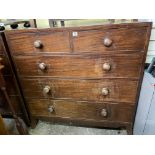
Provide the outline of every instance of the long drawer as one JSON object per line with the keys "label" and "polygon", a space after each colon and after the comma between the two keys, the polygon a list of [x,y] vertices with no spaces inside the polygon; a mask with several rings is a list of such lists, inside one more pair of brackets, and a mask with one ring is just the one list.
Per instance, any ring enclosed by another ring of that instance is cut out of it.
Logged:
{"label": "long drawer", "polygon": [[31,99],[27,102],[32,115],[35,116],[57,117],[66,118],[74,118],[83,119],[103,121],[105,120],[110,121],[129,122],[131,122],[133,118],[133,111],[134,109],[132,105],[121,104],[113,103],[108,104],[106,103],[101,103],[85,102],[75,101],[55,100],[47,100],[35,99]]}
{"label": "long drawer", "polygon": [[20,76],[45,76],[58,77],[89,78],[93,78],[114,77],[135,78],[139,78],[143,54],[139,54],[136,53],[132,55],[120,55],[116,56],[108,55],[76,55],[72,54],[66,55],[58,55],[30,56],[15,56],[14,59],[16,66],[16,68]]}
{"label": "long drawer", "polygon": [[123,80],[125,79],[119,80],[114,79],[110,80],[109,79],[101,80],[81,80],[65,79],[61,79],[41,78],[30,79],[26,78],[25,78],[20,79],[24,94],[26,98],[47,98],[62,99],[66,99],[87,100],[108,101],[122,102],[126,102],[133,103],[133,105],[135,101],[138,82],[134,80]]}

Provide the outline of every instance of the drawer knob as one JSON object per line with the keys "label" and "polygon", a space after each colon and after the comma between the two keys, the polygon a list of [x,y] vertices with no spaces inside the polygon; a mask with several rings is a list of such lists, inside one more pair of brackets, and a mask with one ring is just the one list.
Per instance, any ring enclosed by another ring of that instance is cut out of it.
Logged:
{"label": "drawer knob", "polygon": [[102,95],[106,96],[110,93],[109,92],[108,88],[102,88]]}
{"label": "drawer knob", "polygon": [[41,63],[38,65],[40,70],[45,70],[47,66],[45,63]]}
{"label": "drawer knob", "polygon": [[108,63],[104,63],[103,66],[103,70],[108,71],[111,69],[111,65]]}
{"label": "drawer knob", "polygon": [[112,40],[108,38],[104,38],[103,43],[106,47],[110,47],[112,44]]}
{"label": "drawer knob", "polygon": [[43,46],[42,42],[40,40],[36,40],[34,43],[34,47],[37,48],[42,48]]}
{"label": "drawer knob", "polygon": [[102,109],[101,112],[101,116],[106,117],[107,117],[108,113],[106,109]]}
{"label": "drawer knob", "polygon": [[45,86],[43,89],[43,93],[46,94],[48,94],[50,91],[50,86]]}
{"label": "drawer knob", "polygon": [[53,111],[54,113],[54,107],[53,106],[49,106],[48,108],[48,112],[52,113]]}

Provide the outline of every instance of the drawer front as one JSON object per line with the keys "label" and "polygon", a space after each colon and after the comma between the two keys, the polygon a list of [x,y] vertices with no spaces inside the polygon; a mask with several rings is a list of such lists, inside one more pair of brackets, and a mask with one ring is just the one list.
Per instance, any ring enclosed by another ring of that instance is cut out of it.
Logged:
{"label": "drawer front", "polygon": [[138,78],[139,76],[142,61],[143,55],[144,54],[134,54],[132,55],[127,55],[113,56],[107,55],[109,56],[99,55],[70,55],[48,56],[18,56],[14,57],[14,59],[16,64],[17,72],[18,70],[20,76],[45,76],[58,77],[89,78],[93,78],[114,77],[119,77],[134,78]]}
{"label": "drawer front", "polygon": [[22,88],[25,95],[25,97],[32,98],[47,98],[62,99],[66,99],[87,100],[106,101],[125,102],[129,102],[133,104],[135,103],[136,94],[138,82],[137,81],[125,80],[107,80],[109,79],[101,80],[85,80],[59,79],[50,79],[46,78],[42,79],[41,78],[39,79],[21,79]]}
{"label": "drawer front", "polygon": [[8,32],[6,32],[7,39],[12,53],[15,54],[34,53],[36,53],[41,52],[39,53],[48,52],[69,52],[71,51],[70,47],[69,36],[69,32],[65,31],[61,32],[48,31],[44,32],[38,31],[37,30],[33,33],[22,33],[22,31],[14,31],[10,33]]}
{"label": "drawer front", "polygon": [[144,27],[138,28],[129,28],[131,29],[125,28],[115,29],[99,30],[95,30],[83,31],[85,30],[77,31],[77,36],[73,36],[73,43],[74,51],[79,52],[100,52],[98,51],[105,53],[103,52],[113,53],[115,50],[115,53],[120,52],[118,51],[124,50],[123,53],[125,53],[131,50],[143,50],[145,45],[146,36],[147,30],[148,29]]}
{"label": "drawer front", "polygon": [[104,120],[111,121],[130,122],[132,121],[133,113],[133,106],[131,106],[124,104],[110,104],[100,103],[84,102],[74,101],[54,100],[46,100],[32,99],[28,101],[28,104],[30,111],[31,114],[37,116],[57,117],[67,118],[86,119],[102,121],[106,121]]}

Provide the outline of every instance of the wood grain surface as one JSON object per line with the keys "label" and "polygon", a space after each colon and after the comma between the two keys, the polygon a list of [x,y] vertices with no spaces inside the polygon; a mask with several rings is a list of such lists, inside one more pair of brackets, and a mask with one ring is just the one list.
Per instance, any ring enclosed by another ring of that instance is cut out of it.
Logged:
{"label": "wood grain surface", "polygon": [[[70,47],[69,36],[69,32],[55,32],[39,33],[39,31],[34,32],[36,33],[20,33],[12,35],[8,35],[9,39],[10,47],[11,47],[11,51],[15,54],[32,53],[39,52],[43,53],[44,52],[69,52],[71,51]],[[38,40],[40,40],[42,43],[42,48],[35,48],[34,43],[34,42]]]}
{"label": "wood grain surface", "polygon": [[[69,118],[75,118],[93,120],[105,120],[112,121],[127,122],[131,122],[133,118],[132,119],[133,106],[124,104],[110,103],[112,104],[101,103],[85,102],[75,101],[55,100],[49,100],[51,101],[45,100],[38,100],[32,99],[28,101],[30,109],[33,115],[36,116],[56,117]],[[101,114],[102,109],[106,109],[107,111],[107,116],[105,117],[104,118]],[[48,106],[49,107],[52,106],[54,107],[54,110],[51,114],[48,110]]]}
{"label": "wood grain surface", "polygon": [[[134,50],[138,50],[140,51],[144,49],[145,38],[147,30],[148,29],[143,28],[139,29],[139,28],[123,28],[119,29],[116,29],[102,30],[81,31],[78,31],[78,35],[77,37],[73,37],[73,43],[74,51],[83,52],[98,52],[100,51],[104,53],[110,53],[110,51],[115,51],[117,54],[117,51],[123,50],[124,54],[127,51]],[[109,47],[104,46],[103,41],[106,37],[112,40],[112,45]]]}
{"label": "wood grain surface", "polygon": [[[83,80],[63,79],[54,79],[46,78],[40,79],[34,78],[36,79],[31,79],[23,78],[25,79],[21,79],[21,83],[25,97],[32,98],[47,98],[66,99],[87,100],[109,101],[111,101],[124,102],[135,103],[136,94],[138,83],[138,81],[133,80],[120,80],[110,79],[100,80]],[[47,94],[43,94],[43,90],[45,86],[49,86],[51,91]],[[109,94],[106,96],[102,95],[102,88],[106,88],[109,90]]]}
{"label": "wood grain surface", "polygon": [[[45,55],[41,56],[37,55],[33,56],[15,56],[14,58],[16,66],[16,68],[19,73],[19,75],[24,77],[27,76],[40,76],[47,77],[45,76],[55,77],[86,78],[139,78],[141,66],[143,55],[143,53],[138,53],[140,54],[135,53],[137,54],[119,55],[114,56],[110,55],[90,55],[92,54],[76,55],[72,54],[68,55]],[[103,65],[107,62],[110,66],[110,70],[108,71],[103,69]],[[38,65],[42,63],[46,64],[46,68],[43,70],[40,69]]]}

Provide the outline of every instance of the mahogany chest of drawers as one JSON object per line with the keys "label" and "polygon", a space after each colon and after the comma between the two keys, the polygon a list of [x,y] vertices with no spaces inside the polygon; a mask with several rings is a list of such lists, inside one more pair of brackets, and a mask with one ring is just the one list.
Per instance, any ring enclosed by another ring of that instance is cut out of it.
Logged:
{"label": "mahogany chest of drawers", "polygon": [[118,24],[94,26],[67,28],[39,29],[19,30],[6,31],[5,34],[13,61],[15,66],[26,103],[28,106],[31,117],[32,124],[38,119],[50,120],[54,122],[63,122],[80,125],[104,127],[111,127],[115,128],[126,127],[129,132],[131,132],[135,114],[137,101],[139,93],[147,50],[151,28],[151,23],[129,23],[127,24]]}

